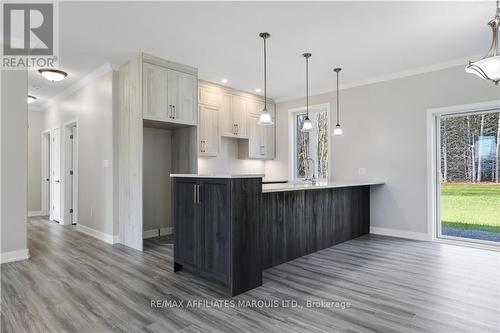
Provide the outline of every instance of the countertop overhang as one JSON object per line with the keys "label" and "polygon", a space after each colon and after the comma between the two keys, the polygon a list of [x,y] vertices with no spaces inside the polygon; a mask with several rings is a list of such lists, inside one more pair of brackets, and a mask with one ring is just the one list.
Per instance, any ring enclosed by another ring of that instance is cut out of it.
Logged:
{"label": "countertop overhang", "polygon": [[273,184],[263,184],[262,189],[263,193],[281,192],[290,191],[313,190],[323,189],[348,187],[382,185],[386,182],[380,181],[359,181],[332,181],[318,182],[314,184],[302,182]]}
{"label": "countertop overhang", "polygon": [[220,178],[224,179],[237,178],[262,178],[266,175],[262,174],[170,174],[171,179],[172,178]]}

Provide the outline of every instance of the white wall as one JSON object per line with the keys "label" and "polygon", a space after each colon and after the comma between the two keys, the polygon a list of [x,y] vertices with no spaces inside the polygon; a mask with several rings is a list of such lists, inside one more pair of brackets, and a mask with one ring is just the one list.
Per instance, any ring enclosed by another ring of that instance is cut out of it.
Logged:
{"label": "white wall", "polygon": [[[426,117],[427,109],[496,100],[500,100],[500,87],[464,72],[463,67],[457,67],[448,69],[349,89],[341,91],[341,122],[345,135],[341,137],[333,137],[330,157],[331,173],[336,180],[370,179],[385,180],[387,185],[372,189],[371,227],[393,229],[409,233],[427,233],[427,164]],[[268,178],[280,178],[288,174],[289,169],[288,110],[304,106],[304,100],[300,99],[277,104],[277,159],[266,163],[266,173]],[[335,92],[310,97],[310,104],[331,103],[331,122],[335,125]],[[359,168],[364,168],[367,173],[361,177],[358,173]]]}
{"label": "white wall", "polygon": [[78,137],[79,153],[78,157],[79,183],[78,196],[79,200],[78,225],[86,227],[108,235],[118,235],[118,225],[115,221],[115,209],[113,188],[114,184],[113,164],[116,153],[113,148],[113,142],[114,118],[113,111],[116,106],[113,102],[116,98],[113,83],[116,79],[117,72],[110,72],[87,78],[82,86],[72,93],[67,95],[48,107],[44,112],[44,124],[42,130],[46,130],[57,127],[61,128],[61,140],[63,144],[64,132],[64,123],[78,119]]}
{"label": "white wall", "polygon": [[265,161],[245,159],[238,159],[238,139],[222,137],[220,151],[217,157],[198,157],[198,170],[199,174],[217,174],[215,173],[224,174],[265,174]]}
{"label": "white wall", "polygon": [[12,71],[1,70],[0,75],[0,103],[1,107],[0,122],[0,154],[1,158],[0,173],[0,262],[5,262],[25,259],[29,257],[27,246],[27,164],[28,136],[27,132],[28,118],[26,98],[27,94],[27,72],[18,70]]}
{"label": "white wall", "polygon": [[28,113],[28,213],[40,213],[42,209],[41,204],[41,135],[44,119],[44,112],[29,110]]}

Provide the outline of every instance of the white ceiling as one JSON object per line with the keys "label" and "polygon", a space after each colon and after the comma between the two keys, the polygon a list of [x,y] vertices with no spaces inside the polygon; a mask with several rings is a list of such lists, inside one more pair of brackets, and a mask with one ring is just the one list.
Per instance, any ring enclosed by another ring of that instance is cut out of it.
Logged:
{"label": "white ceiling", "polygon": [[69,73],[68,79],[58,83],[47,83],[34,70],[30,75],[29,91],[40,99],[32,105],[41,105],[105,63],[120,65],[141,51],[198,68],[201,79],[217,82],[227,77],[229,86],[249,91],[262,87],[262,41],[258,36],[258,32],[267,31],[272,34],[268,42],[268,90],[271,97],[280,100],[304,95],[304,60],[301,54],[306,51],[311,52],[310,67],[310,89],[312,93],[335,87],[335,76],[331,68],[342,66],[341,81],[344,85],[377,77],[486,53],[491,43],[491,33],[487,23],[494,15],[495,5],[494,1],[448,2],[280,2],[268,3],[234,2],[228,3],[196,2],[61,2],[59,6],[60,31],[59,36],[61,68]]}

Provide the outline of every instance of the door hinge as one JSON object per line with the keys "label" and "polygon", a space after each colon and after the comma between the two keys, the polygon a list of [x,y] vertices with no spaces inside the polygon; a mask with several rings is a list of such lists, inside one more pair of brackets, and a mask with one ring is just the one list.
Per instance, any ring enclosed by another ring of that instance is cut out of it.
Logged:
{"label": "door hinge", "polygon": [[72,213],[73,213],[73,209],[70,209],[69,212]]}
{"label": "door hinge", "polygon": [[73,170],[70,170],[69,174],[70,172],[70,175],[73,175]]}
{"label": "door hinge", "polygon": [[71,139],[73,139],[73,135],[71,133],[70,138]]}

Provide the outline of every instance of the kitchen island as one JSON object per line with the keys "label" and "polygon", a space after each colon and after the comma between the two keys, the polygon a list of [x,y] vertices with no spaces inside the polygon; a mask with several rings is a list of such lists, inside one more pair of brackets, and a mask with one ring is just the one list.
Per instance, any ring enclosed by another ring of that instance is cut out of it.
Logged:
{"label": "kitchen island", "polygon": [[187,270],[196,275],[215,283],[230,296],[235,295],[262,285],[262,270],[274,266],[360,236],[369,232],[369,186],[383,184],[379,182],[329,182],[313,184],[262,184],[262,175],[205,175],[173,174],[174,240],[174,271]]}

